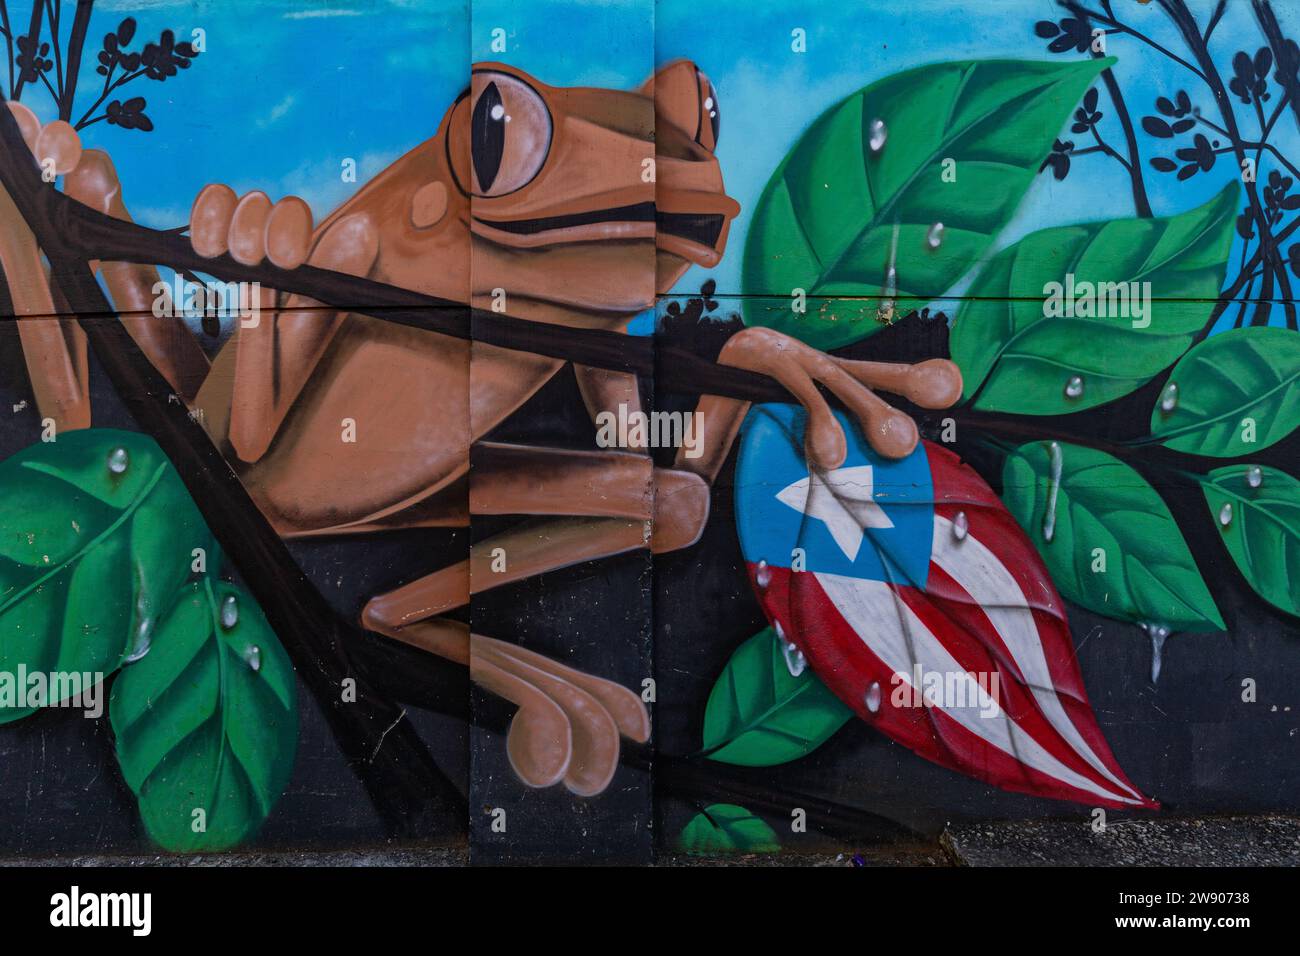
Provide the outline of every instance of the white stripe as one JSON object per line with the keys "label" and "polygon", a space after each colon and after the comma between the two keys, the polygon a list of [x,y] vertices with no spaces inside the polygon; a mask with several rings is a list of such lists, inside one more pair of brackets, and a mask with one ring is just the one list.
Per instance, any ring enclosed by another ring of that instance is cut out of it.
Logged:
{"label": "white stripe", "polygon": [[970,533],[961,541],[954,534],[949,519],[935,515],[932,559],[980,605],[1001,636],[1048,721],[1086,762],[1118,787],[1135,797],[1140,795],[1114,775],[1086,742],[1066,713],[1052,680],[1033,613],[1019,585],[997,556]]}
{"label": "white stripe", "polygon": [[[939,640],[886,582],[818,572],[814,574],[825,593],[852,629],[886,666],[909,684],[915,666],[919,663],[924,673],[938,672],[944,675],[966,673]],[[967,693],[968,706],[940,708],[961,726],[1021,763],[1078,789],[1114,801],[1134,803],[1141,802],[1109,791],[1063,764],[1025,730],[998,709],[992,717],[981,716],[976,693]]]}

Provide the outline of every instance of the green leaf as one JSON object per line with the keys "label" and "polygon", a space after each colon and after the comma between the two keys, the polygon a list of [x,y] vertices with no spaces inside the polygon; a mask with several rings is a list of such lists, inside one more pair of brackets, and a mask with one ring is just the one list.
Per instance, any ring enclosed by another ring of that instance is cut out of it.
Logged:
{"label": "green leaf", "polygon": [[[66,432],[53,442],[34,445],[0,463],[0,673],[59,671],[106,675],[114,671],[133,648],[147,644],[159,620],[190,573],[193,548],[215,548],[209,532],[177,473],[152,439],[139,433],[100,429]],[[36,708],[0,704],[0,724],[24,717]]]}
{"label": "green leaf", "polygon": [[[1235,181],[1204,206],[1170,218],[1115,220],[1036,231],[993,257],[975,279],[954,322],[949,347],[964,376],[966,399],[974,398],[974,408],[1039,415],[1062,414],[1093,407],[1130,393],[1177,360],[1208,320],[1221,286],[1232,241],[1239,189]],[[1122,284],[1127,296],[1135,283],[1150,283],[1149,311],[1139,320],[1111,285],[1105,286],[1107,316],[1050,315],[1048,283],[1067,285],[1072,275],[1077,301],[1086,294],[1084,283]],[[1078,395],[1066,387],[1076,375],[1082,381]],[[1150,321],[1145,327],[1134,327],[1134,321]]]}
{"label": "green leaf", "polygon": [[[1276,469],[1263,466],[1234,465],[1217,469],[1201,480],[1202,489],[1230,555],[1253,590],[1268,603],[1292,615],[1300,615],[1300,480]],[[1223,524],[1224,506],[1230,506],[1229,521]]]}
{"label": "green leaf", "polygon": [[[219,850],[239,844],[258,830],[290,779],[297,739],[296,688],[291,664],[254,600],[235,585],[207,579],[185,586],[172,610],[160,624],[148,654],[125,668],[114,684],[109,711],[123,778],[137,796],[146,830],[159,845],[171,851]],[[195,833],[195,820],[202,820],[206,829]],[[227,602],[235,609],[233,624]]]}
{"label": "green leaf", "polygon": [[[1008,456],[1003,469],[1003,498],[1010,512],[1033,539],[1059,592],[1065,598],[1096,613],[1121,620],[1162,625],[1177,630],[1224,630],[1224,623],[1172,515],[1155,489],[1128,465],[1103,452],[1065,443],[1033,442],[1022,446]],[[1059,468],[1054,466],[1053,444],[1059,451]]]}
{"label": "green leaf", "polygon": [[1278,328],[1252,327],[1232,330],[1212,336],[1191,349],[1173,369],[1168,383],[1176,387],[1176,405],[1167,413],[1158,400],[1151,416],[1151,434],[1173,450],[1215,457],[1239,457],[1272,445],[1300,427],[1300,338],[1294,331]]}
{"label": "green leaf", "polygon": [[[791,149],[764,189],[748,230],[742,268],[742,285],[748,296],[783,296],[785,301],[747,299],[744,314],[747,324],[771,326],[824,350],[868,336],[880,327],[875,320],[897,224],[896,294],[925,300],[943,295],[973,264],[1008,221],[1039,170],[1065,120],[1092,81],[1113,58],[1069,62],[1002,60],[948,62],[897,73],[858,91],[822,114]],[[815,301],[807,315],[793,313],[788,298],[798,288],[810,296],[854,296],[857,300]],[[879,118],[889,131],[883,149],[870,150],[870,124]],[[935,222],[943,223],[942,243],[932,249],[926,235]],[[944,182],[944,160],[955,160],[959,185]]]}
{"label": "green leaf", "polygon": [[780,850],[777,834],[765,821],[739,806],[728,804],[714,804],[695,816],[683,830],[679,841],[682,850],[693,855],[708,856],[730,853],[752,853],[775,852]]}
{"label": "green leaf", "polygon": [[709,696],[704,721],[704,747],[711,760],[745,766],[771,766],[794,760],[815,750],[852,716],[852,712],[808,669],[797,677],[791,676],[773,629],[769,627],[746,640],[730,658]]}

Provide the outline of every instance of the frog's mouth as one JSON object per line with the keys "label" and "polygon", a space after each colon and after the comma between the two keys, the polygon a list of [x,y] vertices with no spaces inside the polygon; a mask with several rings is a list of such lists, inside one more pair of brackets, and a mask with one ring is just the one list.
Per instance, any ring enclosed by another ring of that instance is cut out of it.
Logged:
{"label": "frog's mouth", "polygon": [[656,203],[648,201],[579,213],[518,220],[488,220],[474,217],[475,230],[492,239],[494,232],[509,245],[527,247],[602,240],[654,238],[659,248],[706,267],[714,266],[722,257],[722,244],[729,217],[728,212],[674,212],[657,208]]}

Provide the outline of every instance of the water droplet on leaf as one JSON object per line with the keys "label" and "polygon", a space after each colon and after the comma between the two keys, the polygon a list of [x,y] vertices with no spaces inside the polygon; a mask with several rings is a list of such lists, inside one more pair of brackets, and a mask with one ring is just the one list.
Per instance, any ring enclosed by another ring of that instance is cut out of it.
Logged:
{"label": "water droplet on leaf", "polygon": [[929,227],[926,236],[926,242],[929,248],[933,250],[939,248],[943,240],[944,226],[942,222],[936,222]]}
{"label": "water droplet on leaf", "polygon": [[260,647],[256,645],[251,645],[246,652],[245,657],[246,662],[251,670],[259,673],[261,665]]}
{"label": "water droplet on leaf", "polygon": [[1253,465],[1248,468],[1246,475],[1246,480],[1249,487],[1254,488],[1258,488],[1262,485],[1263,477],[1262,469],[1258,465]]}
{"label": "water droplet on leaf", "polygon": [[236,626],[239,620],[239,612],[237,598],[233,595],[228,595],[223,600],[221,605],[219,618],[222,627],[228,630]]}
{"label": "water droplet on leaf", "polygon": [[116,475],[121,475],[127,471],[129,464],[129,454],[125,448],[121,447],[116,447],[108,456],[107,461],[107,465],[110,472]]}
{"label": "water droplet on leaf", "polygon": [[1219,523],[1226,528],[1233,521],[1233,505],[1229,502],[1223,505],[1220,510],[1218,516]]}
{"label": "water droplet on leaf", "polygon": [[870,713],[877,713],[880,709],[882,697],[881,687],[879,682],[872,682],[865,694],[864,701],[865,705]]}
{"label": "water droplet on leaf", "polygon": [[1084,389],[1084,384],[1082,378],[1076,375],[1070,378],[1067,383],[1065,389],[1065,395],[1069,398],[1078,398],[1082,396]]}
{"label": "water droplet on leaf", "polygon": [[1053,539],[1055,530],[1057,501],[1063,465],[1063,456],[1059,443],[1053,441],[1048,446],[1050,471],[1047,502],[1042,524],[1042,532],[1044,540],[1050,543]]}
{"label": "water droplet on leaf", "polygon": [[1160,409],[1165,414],[1170,414],[1175,410],[1178,404],[1179,396],[1179,392],[1178,385],[1173,382],[1169,382],[1161,394],[1160,403]]}
{"label": "water droplet on leaf", "polygon": [[147,655],[151,648],[151,632],[147,625],[142,624],[130,651],[127,656],[123,658],[123,664],[130,664],[140,660]]}
{"label": "water droplet on leaf", "polygon": [[882,119],[877,118],[872,120],[869,125],[869,148],[874,153],[878,153],[885,145],[888,135],[888,130],[886,124]]}
{"label": "water droplet on leaf", "polygon": [[782,649],[788,671],[792,677],[798,677],[806,670],[807,662],[802,652],[793,643],[783,644]]}

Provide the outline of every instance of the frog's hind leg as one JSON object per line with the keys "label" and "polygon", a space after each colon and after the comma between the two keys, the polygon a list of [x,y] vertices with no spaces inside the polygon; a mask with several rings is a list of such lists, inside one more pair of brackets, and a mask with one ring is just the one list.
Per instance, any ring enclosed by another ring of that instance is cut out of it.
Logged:
{"label": "frog's hind leg", "polygon": [[469,626],[440,616],[469,603],[473,595],[547,571],[648,546],[656,553],[685,546],[697,538],[708,515],[708,486],[696,475],[654,467],[645,456],[615,451],[569,451],[480,442],[472,448],[471,514],[530,515],[535,518],[474,545],[468,558],[370,600],[363,613],[363,625],[371,629],[470,666],[472,680],[519,705],[507,743],[513,767],[530,786],[546,786],[561,779],[577,794],[599,794],[608,784],[616,767],[620,735],[639,742],[649,738],[649,718],[639,695],[617,684],[576,670],[524,649],[470,632]]}

